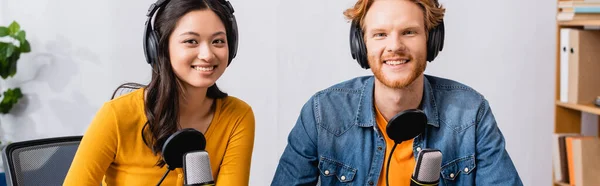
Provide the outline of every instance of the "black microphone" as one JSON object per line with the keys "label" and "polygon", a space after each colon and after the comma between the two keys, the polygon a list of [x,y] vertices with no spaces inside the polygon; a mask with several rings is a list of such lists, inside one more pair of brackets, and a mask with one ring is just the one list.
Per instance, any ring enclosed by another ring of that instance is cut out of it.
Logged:
{"label": "black microphone", "polygon": [[184,158],[183,158],[186,153],[197,151],[203,151],[206,146],[206,140],[203,134],[195,129],[189,128],[185,128],[174,133],[168,138],[163,145],[162,152],[162,158],[165,162],[167,166],[167,170],[157,185],[158,186],[164,181],[169,172],[177,168],[182,168],[184,162]]}
{"label": "black microphone", "polygon": [[393,153],[397,145],[407,140],[413,139],[424,131],[427,123],[427,118],[424,112],[418,109],[410,109],[399,113],[390,119],[386,127],[386,132],[389,138],[393,140],[395,143],[389,155],[389,156],[386,168],[386,185],[390,186],[389,185],[389,168]]}
{"label": "black microphone", "polygon": [[441,150],[431,149],[422,149],[418,154],[414,171],[411,178],[410,186],[425,186],[423,185],[432,186],[437,186],[439,183],[439,179],[441,171],[442,155]]}
{"label": "black microphone", "polygon": [[199,151],[189,152],[184,155],[183,160],[184,184],[186,186],[215,186],[214,182],[208,154],[206,151]]}

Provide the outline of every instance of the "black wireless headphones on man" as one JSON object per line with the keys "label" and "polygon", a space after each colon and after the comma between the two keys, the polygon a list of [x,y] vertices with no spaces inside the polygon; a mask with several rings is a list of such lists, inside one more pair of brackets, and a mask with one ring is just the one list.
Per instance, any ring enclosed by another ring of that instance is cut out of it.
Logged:
{"label": "black wireless headphones on man", "polygon": [[[368,63],[367,52],[365,44],[363,40],[364,34],[362,29],[358,21],[352,21],[350,32],[350,40],[351,54],[354,60],[355,58],[361,67],[365,69],[369,69],[370,67]],[[444,40],[444,24],[443,19],[439,25],[429,30],[429,34],[427,42],[427,61],[432,62],[438,54],[443,48]],[[439,3],[435,0],[435,6],[439,6]]]}
{"label": "black wireless headphones on man", "polygon": [[[158,55],[158,46],[160,38],[158,32],[154,28],[151,22],[154,15],[159,8],[164,8],[168,4],[169,0],[158,0],[157,2],[152,4],[148,10],[146,15],[147,19],[145,23],[144,38],[143,44],[145,57],[147,62],[152,65],[157,61]],[[233,14],[234,10],[230,2],[225,0],[215,0],[223,7],[226,12],[225,13],[229,22],[225,24],[226,32],[228,40],[229,54],[229,58],[228,65],[231,63],[232,59],[236,56],[237,52],[238,38],[238,32],[236,20]]]}

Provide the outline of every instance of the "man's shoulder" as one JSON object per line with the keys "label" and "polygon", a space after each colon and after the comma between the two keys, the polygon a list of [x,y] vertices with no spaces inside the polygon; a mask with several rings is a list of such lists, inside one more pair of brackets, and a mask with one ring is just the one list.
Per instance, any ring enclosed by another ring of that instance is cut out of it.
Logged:
{"label": "man's shoulder", "polygon": [[358,105],[364,94],[368,88],[372,88],[373,80],[374,82],[373,76],[360,76],[342,81],[320,90],[310,96],[309,100],[305,103],[305,107],[310,106],[310,108],[314,107],[320,110],[326,110],[335,108],[339,108],[340,105],[344,105],[343,109],[355,109]]}
{"label": "man's shoulder", "polygon": [[426,78],[430,85],[431,89],[430,93],[433,98],[433,104],[439,114],[439,120],[444,124],[458,131],[466,129],[473,125],[475,120],[477,120],[484,108],[487,109],[487,100],[482,94],[470,86],[454,80],[438,77],[427,75]]}
{"label": "man's shoulder", "polygon": [[466,84],[458,81],[446,78],[429,75],[425,75],[425,76],[431,87],[433,92],[438,98],[442,97],[455,96],[461,96],[457,98],[473,99],[480,100],[484,99],[484,95],[477,91],[477,90]]}
{"label": "man's shoulder", "polygon": [[358,76],[360,77],[351,78],[322,89],[311,95],[309,102],[315,102],[313,101],[322,102],[327,102],[334,103],[345,102],[349,100],[356,99],[360,99],[368,87],[373,84],[373,76]]}
{"label": "man's shoulder", "polygon": [[352,92],[359,93],[370,83],[372,83],[374,77],[372,76],[361,76],[353,78],[352,78],[335,84],[330,86],[315,93],[315,95],[320,94],[327,93],[346,92],[344,93]]}

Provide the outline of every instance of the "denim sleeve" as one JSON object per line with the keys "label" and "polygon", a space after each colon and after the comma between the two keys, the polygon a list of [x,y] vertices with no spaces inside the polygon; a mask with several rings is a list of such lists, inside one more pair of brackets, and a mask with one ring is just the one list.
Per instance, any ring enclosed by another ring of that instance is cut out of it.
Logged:
{"label": "denim sleeve", "polygon": [[318,171],[317,166],[318,162],[317,153],[317,133],[315,120],[315,116],[312,105],[314,99],[310,99],[303,107],[300,115],[295,125],[289,134],[288,139],[288,143],[281,157],[273,179],[271,185],[274,186],[285,186],[308,185],[317,185]]}
{"label": "denim sleeve", "polygon": [[519,186],[523,185],[514,165],[508,153],[505,148],[505,143],[503,135],[498,127],[488,102],[484,99],[478,111],[476,135],[476,144],[477,148],[476,157],[477,166],[476,177],[476,185],[484,185],[488,186],[495,185],[503,185]]}

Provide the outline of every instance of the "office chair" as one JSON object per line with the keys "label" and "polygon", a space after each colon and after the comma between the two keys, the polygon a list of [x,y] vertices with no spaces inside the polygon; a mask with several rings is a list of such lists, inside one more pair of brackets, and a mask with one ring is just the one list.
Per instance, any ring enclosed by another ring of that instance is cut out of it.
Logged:
{"label": "office chair", "polygon": [[68,136],[61,137],[41,139],[11,143],[5,147],[2,151],[3,162],[6,175],[7,186],[36,186],[43,185],[47,186],[62,185],[81,140],[83,136]]}

